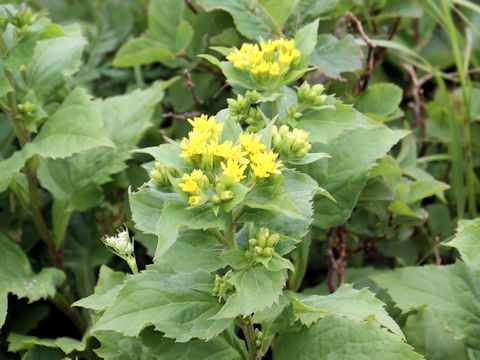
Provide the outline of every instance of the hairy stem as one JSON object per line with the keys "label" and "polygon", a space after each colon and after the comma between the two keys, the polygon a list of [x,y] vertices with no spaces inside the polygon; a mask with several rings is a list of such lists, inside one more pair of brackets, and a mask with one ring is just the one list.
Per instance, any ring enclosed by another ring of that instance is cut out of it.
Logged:
{"label": "hairy stem", "polygon": [[244,334],[249,354],[249,360],[256,360],[257,358],[257,348],[255,342],[256,338],[255,331],[254,327],[251,321],[249,319],[247,320],[238,320],[237,323],[241,328]]}
{"label": "hairy stem", "polygon": [[236,222],[234,218],[233,212],[229,212],[229,218],[227,230],[225,232],[225,239],[226,245],[228,249],[234,249],[238,248],[236,241],[235,234],[236,236]]}

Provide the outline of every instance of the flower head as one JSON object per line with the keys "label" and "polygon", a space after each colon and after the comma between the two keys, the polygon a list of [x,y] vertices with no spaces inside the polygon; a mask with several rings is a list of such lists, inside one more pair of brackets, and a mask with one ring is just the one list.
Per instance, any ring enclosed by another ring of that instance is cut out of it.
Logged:
{"label": "flower head", "polygon": [[260,142],[261,138],[261,135],[254,137],[253,138],[254,133],[248,133],[246,134],[241,134],[239,135],[240,143],[243,149],[249,153],[250,155],[258,153],[264,151],[266,148],[266,146]]}
{"label": "flower head", "polygon": [[246,164],[243,165],[238,162],[232,160],[232,159],[228,159],[226,165],[223,161],[221,164],[222,170],[223,168],[223,173],[231,178],[236,182],[238,182],[243,179],[245,178],[244,172],[247,166]]}
{"label": "flower head", "polygon": [[256,177],[263,178],[269,177],[272,174],[281,174],[281,170],[277,170],[283,165],[281,161],[276,161],[278,154],[271,151],[267,152],[259,152],[254,154],[250,156],[251,162],[251,167]]}

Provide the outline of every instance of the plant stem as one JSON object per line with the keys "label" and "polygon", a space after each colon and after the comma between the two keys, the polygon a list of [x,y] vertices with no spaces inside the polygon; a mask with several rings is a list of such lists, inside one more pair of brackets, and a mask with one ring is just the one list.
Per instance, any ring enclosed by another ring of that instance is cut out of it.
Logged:
{"label": "plant stem", "polygon": [[256,360],[257,358],[257,348],[255,342],[256,338],[254,326],[249,319],[247,321],[243,320],[238,320],[237,323],[241,328],[244,334],[249,354],[249,360]]}
{"label": "plant stem", "polygon": [[236,222],[234,218],[233,211],[228,214],[229,217],[227,230],[225,232],[225,239],[226,245],[228,249],[234,249],[238,248],[236,241]]}

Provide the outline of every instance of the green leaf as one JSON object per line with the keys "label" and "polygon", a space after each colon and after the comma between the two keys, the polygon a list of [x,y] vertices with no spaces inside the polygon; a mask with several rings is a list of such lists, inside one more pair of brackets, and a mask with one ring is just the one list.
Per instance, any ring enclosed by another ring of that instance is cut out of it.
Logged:
{"label": "green leaf", "polygon": [[275,21],[277,25],[277,27],[282,28],[285,23],[291,14],[297,6],[300,0],[260,0],[259,3],[270,15]]}
{"label": "green leaf", "polygon": [[127,336],[137,336],[143,328],[149,325],[154,325],[156,330],[163,332],[166,337],[174,338],[179,342],[185,342],[194,337],[206,340],[210,339],[221,333],[232,321],[228,319],[217,320],[210,318],[220,310],[221,306],[217,298],[204,292],[208,289],[213,289],[214,279],[210,274],[201,271],[194,273],[169,275],[153,270],[147,270],[130,278],[120,291],[113,305],[109,307],[97,322],[92,331],[99,331],[110,330],[120,332]]}
{"label": "green leaf", "polygon": [[103,310],[113,303],[124,283],[125,279],[125,273],[119,272],[115,272],[103,264],[100,269],[98,281],[93,294],[85,298],[83,298],[73,303],[72,306],[77,306],[95,310]]}
{"label": "green leaf", "polygon": [[405,200],[407,204],[411,204],[415,202],[449,189],[451,187],[447,184],[436,180],[420,180],[412,183],[408,184],[408,193]]}
{"label": "green leaf", "polygon": [[167,49],[162,46],[162,44],[153,39],[144,36],[128,42],[121,47],[116,54],[112,65],[118,67],[128,67],[153,63],[172,58],[172,53]]}
{"label": "green leaf", "polygon": [[2,65],[11,72],[15,72],[19,71],[22,66],[27,66],[32,58],[34,54],[37,42],[40,35],[38,32],[26,31],[15,46],[12,47],[7,53],[5,57],[2,62]]}
{"label": "green leaf", "polygon": [[86,346],[86,342],[67,337],[60,337],[55,339],[37,338],[39,337],[25,335],[14,333],[10,333],[7,339],[9,344],[8,351],[13,352],[18,352],[22,350],[27,350],[35,346],[40,346],[44,347],[60,349],[66,354],[68,354],[74,351],[80,351],[84,350]]}
{"label": "green leaf", "polygon": [[312,143],[320,142],[327,143],[348,131],[354,129],[373,129],[379,127],[379,123],[357,111],[352,106],[343,104],[339,101],[329,98],[327,101],[336,108],[327,108],[311,111],[302,116],[297,127],[309,132],[309,136],[308,140]]}
{"label": "green leaf", "polygon": [[156,228],[156,233],[158,237],[158,243],[154,259],[154,263],[174,244],[178,237],[178,232],[181,226],[185,226],[194,229],[201,229],[205,230],[209,228],[217,228],[221,230],[226,230],[228,219],[224,212],[219,213],[218,217],[215,216],[211,206],[205,205],[192,208],[188,208],[183,202],[172,200],[167,200]]}
{"label": "green leaf", "polygon": [[360,194],[367,181],[368,170],[374,165],[376,160],[386,154],[392,146],[408,133],[402,130],[391,131],[386,125],[375,129],[366,130],[362,129],[351,131],[333,140],[327,145],[317,144],[313,146],[313,151],[323,151],[328,153],[333,157],[325,161],[307,165],[301,168],[315,179],[321,187],[328,191],[338,202],[334,204],[330,199],[323,197],[316,198],[314,204],[315,213],[314,218],[314,224],[324,229],[339,225],[349,218]]}
{"label": "green leaf", "polygon": [[295,35],[294,42],[295,40],[295,47],[303,54],[310,55],[315,48],[316,42],[317,44],[318,30],[319,21],[318,19],[300,29]]}
{"label": "green leaf", "polygon": [[8,294],[4,293],[0,293],[0,330],[3,325],[4,324],[7,313],[8,301]]}
{"label": "green leaf", "polygon": [[26,70],[15,74],[15,82],[17,90],[17,98],[21,99],[29,92],[34,92],[36,98],[41,106],[53,95],[64,86],[66,78],[71,76],[79,70],[81,62],[82,49],[86,42],[82,35],[80,27],[77,23],[63,27],[66,37],[60,37],[39,41],[37,44],[34,55]]}
{"label": "green leaf", "polygon": [[343,39],[339,40],[332,35],[326,34],[321,34],[318,38],[316,47],[310,57],[311,61],[325,76],[340,80],[346,80],[341,77],[341,73],[346,72],[352,72],[361,69],[363,55],[361,49],[350,36],[345,36]]}
{"label": "green leaf", "polygon": [[480,350],[480,305],[478,301],[480,297],[480,273],[459,262],[454,265],[440,266],[409,267],[382,274],[370,276],[381,288],[386,289],[396,304],[404,313],[414,309],[428,309],[443,327],[455,333],[457,338],[463,339],[467,345],[474,349]]}
{"label": "green leaf", "polygon": [[423,14],[423,10],[422,6],[418,1],[414,0],[405,0],[401,2],[394,0],[387,0],[385,5],[377,16],[378,18],[393,17],[401,17],[422,18]]}
{"label": "green leaf", "polygon": [[43,157],[49,157],[53,158],[66,157],[99,146],[115,146],[112,142],[106,135],[102,125],[102,120],[100,112],[99,103],[90,101],[91,99],[82,88],[76,88],[65,100],[55,113],[47,121],[37,136],[30,145],[29,151],[40,155]]}
{"label": "green leaf", "polygon": [[238,142],[239,136],[243,131],[239,123],[233,120],[228,109],[223,109],[218,112],[215,116],[216,122],[224,124],[223,129],[221,136],[221,142],[229,140],[234,144]]}
{"label": "green leaf", "polygon": [[0,192],[5,191],[8,187],[14,176],[19,173],[19,171],[23,168],[25,161],[26,156],[25,155],[25,151],[18,151],[8,158],[9,159],[0,160]]}
{"label": "green leaf", "polygon": [[245,268],[250,264],[245,255],[245,251],[238,249],[233,249],[222,253],[219,256],[223,261],[234,269],[241,269]]}
{"label": "green leaf", "polygon": [[385,304],[378,300],[373,293],[366,289],[358,290],[354,289],[352,284],[344,284],[337,289],[334,293],[326,296],[313,295],[308,297],[294,298],[292,300],[295,316],[305,325],[309,326],[313,323],[330,315],[342,316],[351,320],[360,321],[366,320],[375,321],[387,328],[395,334],[403,337],[403,333],[398,325],[388,314],[384,308]]}
{"label": "green leaf", "polygon": [[111,331],[107,332],[97,332],[95,336],[101,344],[100,348],[94,349],[97,355],[106,360],[129,360],[133,359],[144,360],[168,360],[189,359],[230,360],[239,359],[240,354],[225,341],[222,334],[216,338],[207,342],[200,340],[191,340],[185,343],[178,343],[171,339],[166,338],[160,333],[148,328],[141,332],[138,337],[127,337],[119,333]]}
{"label": "green leaf", "polygon": [[45,40],[60,37],[67,36],[67,35],[61,26],[57,24],[47,24],[43,29],[40,34],[40,40]]}
{"label": "green leaf", "polygon": [[278,300],[286,281],[286,271],[271,271],[261,265],[255,267],[237,271],[228,280],[235,288],[235,293],[230,296],[225,304],[219,312],[212,319],[234,318],[240,315],[247,316],[257,311],[270,307],[274,304],[278,304]]}
{"label": "green leaf", "polygon": [[311,164],[310,163],[326,158],[330,158],[332,157],[328,154],[324,153],[308,153],[308,154],[301,158],[288,160],[286,161],[290,164],[297,165]]}
{"label": "green leaf", "polygon": [[420,311],[413,314],[409,315],[404,328],[406,336],[410,345],[414,346],[416,351],[424,355],[426,359],[433,360],[455,359],[456,360],[468,360],[466,345],[456,340],[453,334],[445,330],[433,317],[428,311]]}
{"label": "green leaf", "polygon": [[281,334],[275,343],[273,350],[274,358],[278,360],[312,360],[316,359],[329,360],[381,360],[390,359],[405,360],[410,359],[421,360],[422,356],[414,352],[412,348],[402,341],[401,337],[395,335],[380,327],[377,323],[369,321],[365,322],[359,322],[335,316],[328,316],[309,328],[304,328],[298,332]]}
{"label": "green leaf", "polygon": [[44,268],[37,274],[34,273],[26,256],[18,245],[10,239],[4,236],[0,235],[0,295],[10,293],[15,295],[19,298],[27,298],[30,303],[42,299],[46,299],[55,295],[57,287],[61,285],[65,279],[65,275],[62,271],[52,268]]}
{"label": "green leaf", "polygon": [[165,254],[156,261],[155,268],[165,270],[165,272],[172,271],[176,273],[192,273],[201,269],[209,272],[213,272],[225,266],[224,258],[219,256],[224,249],[217,238],[208,232],[197,230],[183,230],[180,234],[175,243],[169,248]]}
{"label": "green leaf", "polygon": [[263,7],[256,4],[251,4],[250,0],[225,0],[221,2],[214,0],[202,0],[201,3],[206,11],[211,11],[215,9],[219,9],[224,10],[231,14],[237,28],[240,33],[250,39],[259,39],[260,37],[266,40],[267,39],[271,38],[271,34],[273,33],[279,36],[281,29],[277,28],[270,14]]}
{"label": "green leaf", "polygon": [[370,86],[355,99],[355,108],[376,120],[383,121],[388,118],[391,114],[398,110],[398,107],[403,97],[403,92],[401,88],[391,83],[378,83]]}
{"label": "green leaf", "polygon": [[60,360],[64,359],[64,355],[59,351],[55,349],[38,346],[35,346],[26,353],[22,358],[22,360]]}
{"label": "green leaf", "polygon": [[8,79],[5,75],[2,75],[1,79],[0,77],[0,96],[4,96],[5,95],[13,90]]}
{"label": "green leaf", "polygon": [[163,166],[167,167],[171,166],[185,173],[190,173],[191,169],[187,166],[184,159],[180,157],[182,151],[179,144],[175,142],[170,144],[164,144],[157,146],[140,149],[133,151],[135,153],[145,153],[150,155]]}
{"label": "green leaf", "polygon": [[459,223],[456,234],[453,240],[446,243],[441,243],[444,245],[454,247],[458,249],[461,252],[462,256],[466,258],[470,261],[480,266],[480,218],[473,220],[460,220]]}

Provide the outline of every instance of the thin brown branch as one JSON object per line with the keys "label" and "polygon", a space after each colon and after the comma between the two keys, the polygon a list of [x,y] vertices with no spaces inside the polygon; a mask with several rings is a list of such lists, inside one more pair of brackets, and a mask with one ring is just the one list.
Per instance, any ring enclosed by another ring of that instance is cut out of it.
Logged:
{"label": "thin brown branch", "polygon": [[192,79],[190,72],[186,69],[184,72],[185,76],[186,74],[187,81],[183,84],[185,85],[188,87],[189,87],[191,93],[194,100],[197,105],[197,109],[200,110],[202,109],[203,105],[204,102],[198,97],[195,91],[195,85]]}
{"label": "thin brown branch", "polygon": [[336,287],[334,283],[334,273],[337,272],[337,266],[335,256],[333,252],[333,242],[334,234],[333,229],[329,229],[327,233],[326,250],[326,254],[328,259],[329,265],[329,267],[327,277],[327,282],[330,292],[333,293],[336,291]]}
{"label": "thin brown branch", "polygon": [[185,0],[185,2],[188,7],[194,14],[198,14],[198,10],[194,7],[191,1],[192,0]]}
{"label": "thin brown branch", "polygon": [[338,230],[338,234],[339,238],[337,249],[339,257],[337,261],[338,282],[338,286],[341,286],[344,282],[344,275],[345,269],[347,265],[346,258],[346,242],[347,234],[343,226],[339,226]]}
{"label": "thin brown branch", "polygon": [[[401,21],[401,17],[398,17],[395,21],[395,22],[388,36],[388,40],[392,40],[398,29],[400,21]],[[374,62],[374,66],[378,64],[382,59],[387,49],[386,47],[381,47],[376,56]]]}
{"label": "thin brown branch", "polygon": [[439,253],[438,247],[439,241],[439,237],[435,235],[434,242],[433,250],[435,258],[435,263],[437,266],[441,265],[442,261],[442,260]]}
{"label": "thin brown branch", "polygon": [[223,73],[220,71],[216,70],[212,67],[207,64],[203,63],[199,63],[198,66],[199,67],[205,69],[211,73],[212,74],[218,76],[224,77]]}
{"label": "thin brown branch", "polygon": [[367,252],[368,251],[378,242],[386,238],[385,234],[384,236],[372,238],[361,244],[356,248],[355,249],[350,251],[345,254],[345,258],[348,258],[354,255],[363,251]]}
{"label": "thin brown branch", "polygon": [[411,128],[415,128],[421,125],[422,133],[422,138],[425,139],[426,137],[426,130],[425,121],[427,112],[426,110],[425,101],[423,93],[422,85],[418,79],[415,70],[412,65],[406,64],[402,64],[403,68],[409,73],[413,85],[412,94],[414,102],[411,106],[413,110],[415,118],[415,122]]}
{"label": "thin brown branch", "polygon": [[172,112],[168,112],[164,114],[163,113],[163,118],[183,119],[191,118],[200,116],[201,114],[201,112],[197,111],[193,112],[188,112],[180,114],[176,114]]}
{"label": "thin brown branch", "polygon": [[362,39],[366,42],[369,47],[374,48],[376,47],[365,33],[362,26],[361,22],[357,19],[355,15],[349,11],[347,11],[346,14],[347,17],[351,20],[355,22],[357,29]]}

